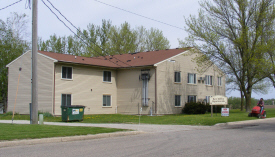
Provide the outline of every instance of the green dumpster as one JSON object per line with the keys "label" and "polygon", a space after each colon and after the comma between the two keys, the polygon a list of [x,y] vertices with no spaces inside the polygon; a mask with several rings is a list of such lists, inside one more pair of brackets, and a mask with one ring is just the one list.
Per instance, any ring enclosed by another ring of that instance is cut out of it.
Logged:
{"label": "green dumpster", "polygon": [[82,121],[84,117],[84,110],[85,106],[79,105],[73,105],[69,106],[61,106],[62,112],[62,121],[67,121],[65,122],[72,121]]}

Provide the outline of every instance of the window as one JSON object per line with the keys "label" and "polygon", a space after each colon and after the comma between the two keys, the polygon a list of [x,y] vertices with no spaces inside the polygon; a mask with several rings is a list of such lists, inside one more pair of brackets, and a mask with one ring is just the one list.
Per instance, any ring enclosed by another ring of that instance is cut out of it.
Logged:
{"label": "window", "polygon": [[212,96],[206,96],[206,103],[210,103],[210,97]]}
{"label": "window", "polygon": [[188,96],[188,102],[196,102],[196,96],[192,95]]}
{"label": "window", "polygon": [[61,103],[62,106],[71,106],[71,94],[62,94]]}
{"label": "window", "polygon": [[206,75],[205,80],[205,84],[208,85],[213,85],[212,81],[213,82],[212,80],[212,76],[208,75]]}
{"label": "window", "polygon": [[221,86],[222,84],[222,77],[218,77],[218,86]]}
{"label": "window", "polygon": [[176,82],[180,83],[181,81],[181,73],[179,72],[175,72],[174,75],[174,82]]}
{"label": "window", "polygon": [[62,79],[72,79],[72,67],[68,67],[62,66]]}
{"label": "window", "polygon": [[196,84],[196,74],[188,73],[188,83],[192,84]]}
{"label": "window", "polygon": [[181,106],[181,95],[175,95],[175,106]]}
{"label": "window", "polygon": [[103,81],[106,82],[111,82],[111,71],[103,71]]}
{"label": "window", "polygon": [[111,106],[111,96],[109,95],[103,95],[103,106]]}

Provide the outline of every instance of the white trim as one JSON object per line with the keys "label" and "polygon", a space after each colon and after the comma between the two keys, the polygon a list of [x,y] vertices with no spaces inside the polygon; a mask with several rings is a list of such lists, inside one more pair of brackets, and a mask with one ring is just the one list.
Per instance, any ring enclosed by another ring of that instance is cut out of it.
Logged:
{"label": "white trim", "polygon": [[[191,84],[196,85],[197,83],[197,74],[195,73],[191,73],[187,72],[187,78],[188,76],[187,83],[187,84]],[[191,76],[192,74],[194,78],[193,82],[188,82],[189,78],[189,73]],[[194,83],[194,81],[195,81],[195,82]]]}
{"label": "white trim", "polygon": [[[8,67],[12,64],[23,56],[28,53],[31,53],[33,51],[29,50],[27,51],[18,57],[8,64],[5,66]],[[38,52],[37,51],[38,54],[49,59],[53,60],[53,62],[58,62],[58,60],[57,60],[45,55]]]}
{"label": "white trim", "polygon": [[153,65],[155,66],[155,67],[159,65],[157,64],[160,64],[166,61],[168,61],[174,58],[175,57],[176,57],[183,54],[187,53],[189,50],[187,50],[185,51],[180,53],[176,55],[161,61]]}
{"label": "white trim", "polygon": [[71,93],[61,93],[61,107],[62,105],[62,95],[71,95],[71,105],[73,105],[73,94]]}
{"label": "white trim", "polygon": [[[102,97],[102,107],[107,108],[105,107],[109,108],[107,107],[112,107],[112,95],[110,94],[103,94]],[[110,96],[110,106],[107,106],[107,103],[106,106],[103,106],[103,96]]]}
{"label": "white trim", "polygon": [[38,54],[53,61],[53,62],[57,62],[59,61],[46,55],[42,54],[38,52]]}
{"label": "white trim", "polygon": [[16,61],[26,54],[32,51],[30,50],[28,50],[28,51],[24,53],[18,57],[8,64],[5,66],[8,67]]}

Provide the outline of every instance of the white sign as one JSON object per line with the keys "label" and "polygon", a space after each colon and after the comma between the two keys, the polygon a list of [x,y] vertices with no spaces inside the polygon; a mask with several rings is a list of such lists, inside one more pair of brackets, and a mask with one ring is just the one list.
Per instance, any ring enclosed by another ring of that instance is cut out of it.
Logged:
{"label": "white sign", "polygon": [[221,108],[221,116],[229,116],[229,108]]}
{"label": "white sign", "polygon": [[227,97],[219,95],[215,95],[217,96],[210,97],[210,105],[227,105],[228,104],[228,100]]}
{"label": "white sign", "polygon": [[72,115],[80,114],[79,113],[79,109],[72,109]]}

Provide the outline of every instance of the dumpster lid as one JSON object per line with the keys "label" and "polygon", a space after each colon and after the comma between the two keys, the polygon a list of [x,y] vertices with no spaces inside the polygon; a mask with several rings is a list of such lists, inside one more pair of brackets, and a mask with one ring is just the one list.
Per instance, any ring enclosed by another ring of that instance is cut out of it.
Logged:
{"label": "dumpster lid", "polygon": [[85,106],[81,105],[73,105],[69,106],[61,106],[61,108],[85,108]]}

